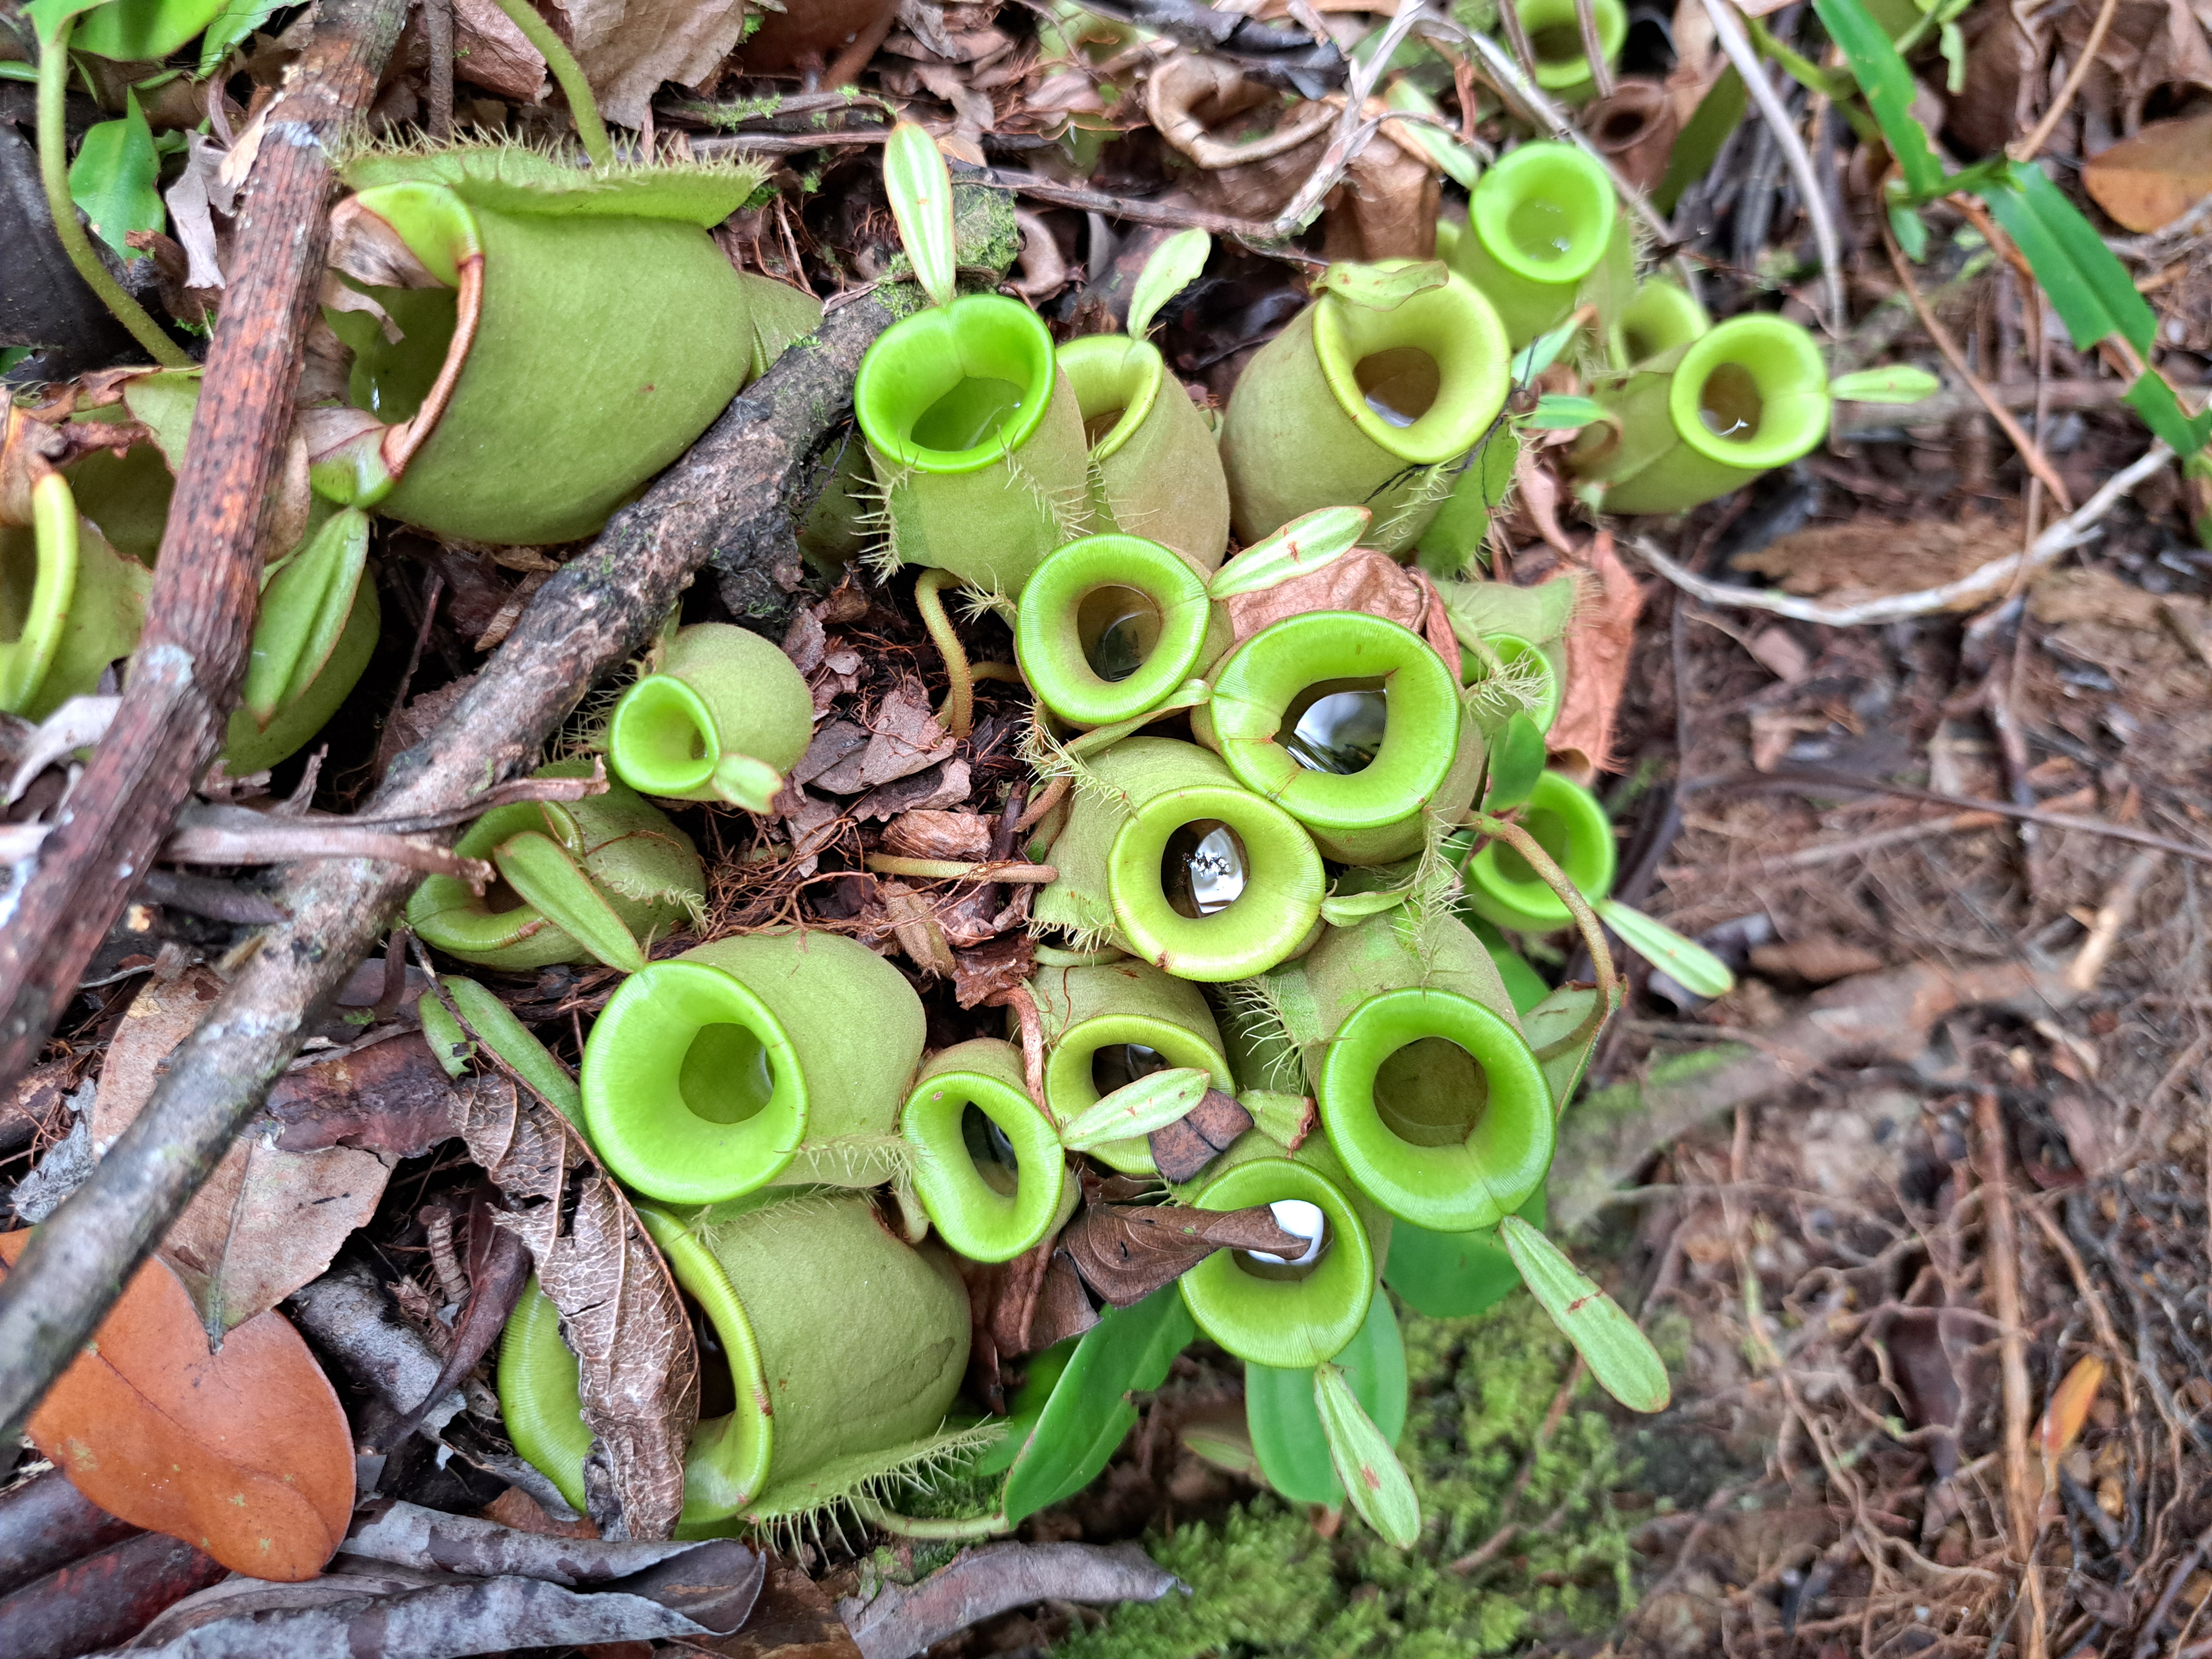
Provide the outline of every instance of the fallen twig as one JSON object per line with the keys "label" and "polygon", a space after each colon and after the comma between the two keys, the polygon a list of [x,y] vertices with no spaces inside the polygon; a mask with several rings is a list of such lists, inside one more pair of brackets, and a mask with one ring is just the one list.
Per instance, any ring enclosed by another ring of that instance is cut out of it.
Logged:
{"label": "fallen twig", "polygon": [[2143,456],[2110,479],[2082,506],[2042,532],[2026,550],[1984,564],[1963,577],[1937,587],[1879,598],[1852,605],[1830,605],[1772,590],[1726,586],[1698,575],[1663,555],[1647,537],[1632,538],[1638,554],[1676,586],[1710,605],[1762,611],[1797,620],[1843,628],[1903,621],[1944,611],[1968,609],[2001,596],[2019,575],[2034,573],[2089,538],[2089,532],[2123,498],[2173,459],[2173,451],[2155,440]]}
{"label": "fallen twig", "polygon": [[[738,399],[690,452],[537,592],[512,635],[434,732],[397,760],[364,816],[382,822],[446,813],[482,800],[485,781],[525,769],[597,678],[625,663],[658,629],[685,583],[711,556],[733,582],[797,565],[787,502],[812,451],[848,410],[852,374],[890,314],[872,299],[842,307]],[[346,859],[301,866],[274,897],[294,920],[272,932],[173,1059],[151,1100],[73,1196],[43,1226],[0,1290],[0,1425],[20,1423],[94,1328],[122,1284],[201,1184],[308,1032],[310,1017],[383,936],[391,916],[416,882],[411,872]]]}
{"label": "fallen twig", "polygon": [[200,774],[222,744],[258,610],[260,526],[291,418],[301,343],[320,280],[328,235],[324,204],[331,176],[325,147],[367,108],[405,17],[404,0],[328,0],[308,46],[268,113],[238,224],[234,263],[152,584],[144,629],[113,725],[77,783],[70,814],[38,851],[35,869],[19,869],[0,945],[0,1078],[27,1069]]}
{"label": "fallen twig", "polygon": [[1033,1545],[1006,1543],[967,1551],[913,1587],[886,1584],[869,1601],[847,1597],[838,1608],[866,1659],[905,1659],[1006,1608],[1045,1599],[1097,1603],[1158,1600],[1173,1590],[1189,1588],[1152,1562],[1133,1542],[1103,1547],[1070,1543]]}

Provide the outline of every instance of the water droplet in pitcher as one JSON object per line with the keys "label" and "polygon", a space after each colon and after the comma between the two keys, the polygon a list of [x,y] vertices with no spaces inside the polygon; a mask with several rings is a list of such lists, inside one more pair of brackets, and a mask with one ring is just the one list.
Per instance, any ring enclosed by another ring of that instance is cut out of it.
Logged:
{"label": "water droplet in pitcher", "polygon": [[1567,210],[1553,201],[1533,197],[1516,205],[1508,218],[1508,230],[1517,249],[1528,258],[1547,262],[1560,258],[1573,250],[1572,219]]}

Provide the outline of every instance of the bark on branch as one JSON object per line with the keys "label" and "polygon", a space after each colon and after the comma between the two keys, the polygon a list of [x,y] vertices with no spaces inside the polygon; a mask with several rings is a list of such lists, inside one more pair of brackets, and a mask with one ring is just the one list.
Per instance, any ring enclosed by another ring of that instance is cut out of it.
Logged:
{"label": "bark on branch", "polygon": [[366,111],[406,16],[406,0],[325,0],[318,27],[265,124],[237,229],[235,269],[212,343],[191,441],[174,492],[149,596],[147,623],[115,720],[72,794],[70,812],[15,877],[18,898],[0,939],[0,1079],[18,1075],[32,1063],[94,951],[155,857],[182,803],[222,741],[258,608],[258,530],[291,418],[304,330],[317,293],[328,238],[324,207],[332,176],[325,148]]}
{"label": "bark on branch", "polygon": [[[362,814],[378,819],[428,818],[473,800],[526,766],[596,681],[640,651],[698,568],[712,558],[727,591],[755,574],[798,567],[790,506],[818,463],[825,435],[849,416],[852,377],[866,347],[891,319],[866,297],[830,313],[815,338],[794,346],[651,489],[535,594],[514,631],[446,720],[398,762]],[[299,1047],[313,1015],[385,932],[417,875],[368,860],[329,860],[300,867],[275,898],[293,919],[264,934],[263,945],[174,1057],[151,1100],[78,1190],[41,1227],[0,1289],[0,1425],[20,1425],[202,1182]]]}

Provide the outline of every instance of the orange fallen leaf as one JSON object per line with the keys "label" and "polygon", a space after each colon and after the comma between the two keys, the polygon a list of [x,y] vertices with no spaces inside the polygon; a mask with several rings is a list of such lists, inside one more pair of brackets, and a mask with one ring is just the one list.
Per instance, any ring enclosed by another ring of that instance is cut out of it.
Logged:
{"label": "orange fallen leaf", "polygon": [[2134,136],[2104,150],[2084,164],[2081,179],[2089,195],[2107,215],[2130,231],[2149,234],[2175,221],[2212,191],[2212,113],[2147,124]]}
{"label": "orange fallen leaf", "polygon": [[2038,1444],[2045,1462],[2055,1462],[2064,1455],[2077,1438],[2106,1374],[2106,1362],[2097,1356],[2088,1355],[2075,1362],[2049,1401],[2038,1429]]}
{"label": "orange fallen leaf", "polygon": [[[214,1355],[185,1286],[172,1269],[155,1259],[142,1266],[96,1333],[28,1420],[29,1437],[84,1496],[125,1521],[185,1540],[237,1571],[258,1578],[293,1582],[314,1577],[346,1534],[355,1498],[355,1457],[348,1423],[334,1390],[301,1337],[278,1313],[264,1312],[235,1328]],[[32,1235],[23,1231],[0,1235],[0,1262],[12,1268]]]}

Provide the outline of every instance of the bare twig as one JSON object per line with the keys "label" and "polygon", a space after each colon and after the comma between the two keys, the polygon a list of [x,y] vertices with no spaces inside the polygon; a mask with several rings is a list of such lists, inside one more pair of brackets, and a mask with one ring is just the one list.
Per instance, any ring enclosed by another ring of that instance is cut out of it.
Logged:
{"label": "bare twig", "polygon": [[2132,920],[2144,888],[2162,861],[2162,854],[2148,851],[2136,854],[2108,891],[2096,912],[2086,939],[2066,971],[2066,981],[2074,989],[2085,994],[2094,989],[2122,934]]}
{"label": "bare twig", "polygon": [[195,780],[222,744],[258,608],[258,532],[291,417],[301,341],[320,278],[328,232],[323,202],[331,177],[324,147],[368,106],[404,18],[404,0],[329,0],[307,50],[270,110],[240,218],[233,276],[213,341],[190,445],[173,498],[142,635],[116,720],[78,781],[69,817],[40,849],[35,869],[18,870],[15,902],[0,937],[0,1078],[25,1070],[142,872],[148,868]]}
{"label": "bare twig", "polygon": [[1965,576],[1938,587],[1871,599],[1855,605],[1830,605],[1771,590],[1729,586],[1697,575],[1668,557],[1646,537],[1633,539],[1638,555],[1674,584],[1707,605],[1767,611],[1797,620],[1841,627],[1870,625],[1905,620],[1945,611],[1969,609],[2001,596],[2023,569],[2032,574],[2089,538],[2090,531],[2120,500],[2173,459],[2173,452],[2155,440],[2143,456],[2110,479],[2080,508],[2051,526],[2026,550],[1981,566]]}
{"label": "bare twig", "polygon": [[1004,1543],[968,1551],[912,1587],[887,1583],[869,1601],[847,1597],[838,1607],[865,1659],[907,1659],[995,1613],[1040,1600],[1105,1602],[1155,1601],[1187,1585],[1157,1565],[1133,1542],[1106,1547],[1073,1543],[1030,1544]]}
{"label": "bare twig", "polygon": [[1841,243],[1828,201],[1809,154],[1736,14],[1726,0],[1702,0],[1717,40],[1760,112],[1797,185],[1801,206],[1812,227],[1821,263],[1831,332],[1840,337],[1848,324],[1842,275]]}
{"label": "bare twig", "polygon": [[2027,1443],[2032,1401],[2025,1361],[2025,1333],[2020,1290],[2018,1242],[2014,1226],[2002,1123],[1995,1091],[1982,1089],[1975,1097],[1974,1119],[1985,1200],[1986,1261],[2000,1334],[2005,1480],[2008,1517],[2016,1554],[2025,1560],[2033,1534],[2038,1492],[2031,1478]]}
{"label": "bare twig", "polygon": [[[1611,68],[1604,52],[1598,28],[1593,0],[1576,0],[1577,18],[1582,45],[1591,70],[1595,96],[1600,99],[1611,98],[1614,89],[1614,82]],[[1501,11],[1510,8],[1501,6]]]}

